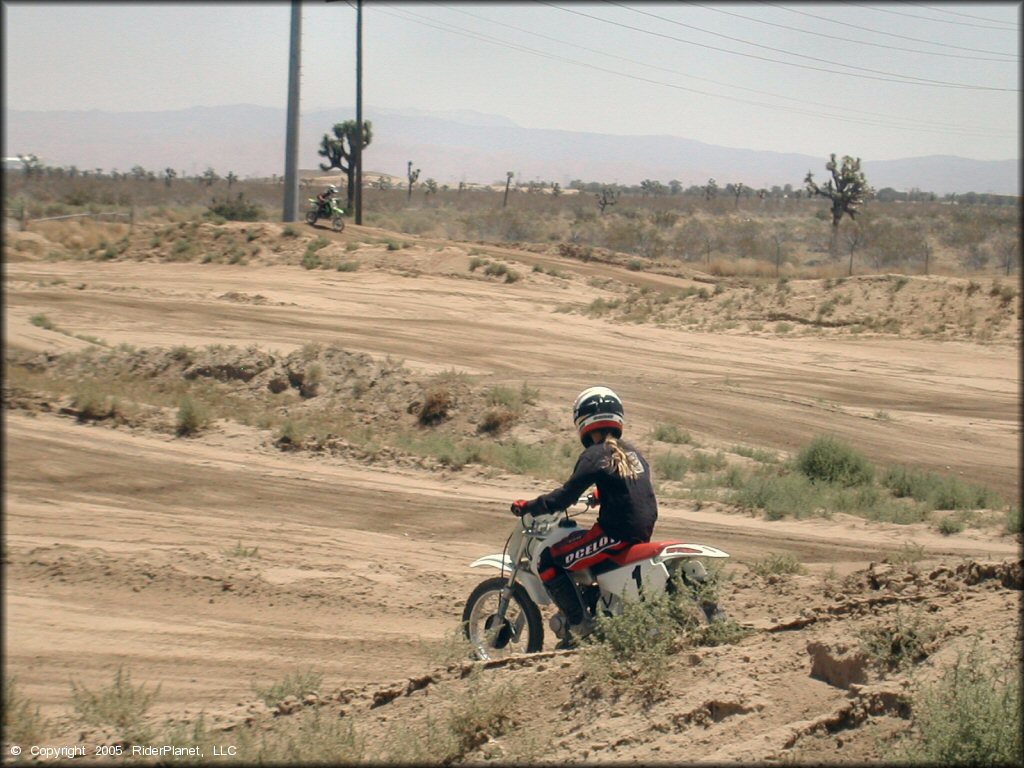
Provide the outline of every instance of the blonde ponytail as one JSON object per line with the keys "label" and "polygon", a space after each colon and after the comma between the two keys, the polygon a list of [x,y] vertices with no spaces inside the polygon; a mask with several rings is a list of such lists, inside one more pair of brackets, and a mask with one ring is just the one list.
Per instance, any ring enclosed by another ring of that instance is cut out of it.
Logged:
{"label": "blonde ponytail", "polygon": [[614,436],[608,435],[605,440],[611,451],[611,464],[617,474],[624,479],[636,479],[639,473],[630,456],[626,454],[622,447]]}

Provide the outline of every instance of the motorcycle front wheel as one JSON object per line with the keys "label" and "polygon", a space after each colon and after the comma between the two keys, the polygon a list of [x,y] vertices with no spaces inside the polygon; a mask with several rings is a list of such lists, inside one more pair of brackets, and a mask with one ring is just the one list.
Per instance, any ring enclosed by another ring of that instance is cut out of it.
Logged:
{"label": "motorcycle front wheel", "polygon": [[473,647],[475,656],[482,661],[504,658],[515,653],[532,653],[540,651],[543,646],[543,624],[539,609],[524,588],[518,583],[513,585],[508,607],[502,620],[497,614],[501,593],[509,581],[505,578],[497,577],[484,581],[475,588],[468,599],[462,617],[465,635]]}
{"label": "motorcycle front wheel", "polygon": [[306,215],[305,219],[307,223],[311,225],[315,225],[318,218],[318,213],[315,211],[309,211]]}
{"label": "motorcycle front wheel", "polygon": [[343,217],[340,215],[334,215],[332,219],[332,224],[334,231],[339,232],[343,231],[345,227],[345,223]]}

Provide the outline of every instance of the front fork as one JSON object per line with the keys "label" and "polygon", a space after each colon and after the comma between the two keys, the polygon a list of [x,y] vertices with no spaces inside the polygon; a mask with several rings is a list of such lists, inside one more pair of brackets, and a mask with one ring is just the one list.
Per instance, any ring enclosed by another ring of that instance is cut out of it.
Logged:
{"label": "front fork", "polygon": [[525,614],[522,610],[515,621],[509,622],[506,617],[512,594],[513,588],[519,568],[518,563],[513,569],[507,582],[500,592],[496,617],[495,627],[500,628],[504,626],[508,626],[512,641],[518,642],[522,628],[525,622]]}

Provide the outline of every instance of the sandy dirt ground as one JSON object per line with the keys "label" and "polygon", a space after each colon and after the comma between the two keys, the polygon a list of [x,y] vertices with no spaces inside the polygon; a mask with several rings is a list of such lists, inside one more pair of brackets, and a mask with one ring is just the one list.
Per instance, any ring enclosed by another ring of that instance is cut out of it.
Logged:
{"label": "sandy dirt ground", "polygon": [[[718,505],[663,499],[657,536],[709,543],[730,553],[729,615],[755,632],[740,643],[681,652],[672,659],[672,695],[644,703],[587,689],[578,652],[547,653],[480,669],[444,658],[468,593],[487,574],[468,568],[473,559],[500,550],[512,523],[507,503],[552,488],[552,482],[475,468],[432,470],[400,463],[278,449],[265,430],[223,419],[191,439],[141,426],[82,423],[62,411],[60,397],[4,394],[4,672],[50,721],[50,746],[116,743],[123,735],[75,721],[69,682],[99,689],[123,665],[137,682],[160,687],[150,719],[212,724],[228,745],[247,721],[271,733],[313,709],[347,716],[367,739],[363,759],[384,758],[398,728],[413,730],[482,689],[519,691],[503,735],[467,744],[456,761],[652,762],[880,759],[879,742],[908,728],[907,677],[875,675],[839,659],[858,631],[904,607],[922,608],[942,624],[941,647],[919,666],[922,679],[937,675],[969,638],[1006,651],[1018,633],[1020,539],[993,525],[946,537],[925,523],[903,526],[847,516],[770,521]],[[684,290],[695,281],[505,249],[489,251],[517,267],[525,277],[510,285],[469,271],[469,246],[424,241],[397,253],[370,244],[354,252],[357,271],[308,270],[270,254],[245,266],[124,258],[107,261],[24,259],[4,264],[5,355],[11,360],[83,350],[95,339],[142,348],[252,346],[282,356],[315,342],[393,360],[422,375],[458,370],[488,383],[535,386],[543,409],[571,435],[567,409],[578,390],[600,381],[614,387],[626,402],[630,429],[643,436],[660,423],[679,423],[706,447],[752,446],[788,454],[821,432],[850,440],[880,463],[902,462],[986,484],[1009,499],[1019,495],[1019,358],[1017,344],[872,335],[715,333],[621,322],[564,310],[645,282],[653,290]],[[267,707],[254,692],[301,669],[322,674],[320,690],[302,705]],[[796,556],[806,571],[783,581],[756,577],[746,566],[770,553]],[[337,244],[381,234],[349,225],[344,234],[317,232]],[[529,269],[536,264],[559,266],[560,277]],[[919,556],[911,565],[897,559],[911,547]],[[31,322],[43,313],[57,329]]]}

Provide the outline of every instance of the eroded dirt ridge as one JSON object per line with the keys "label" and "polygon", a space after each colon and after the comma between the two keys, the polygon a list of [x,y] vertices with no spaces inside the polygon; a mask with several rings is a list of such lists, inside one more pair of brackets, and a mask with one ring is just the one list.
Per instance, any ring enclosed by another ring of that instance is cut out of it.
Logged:
{"label": "eroded dirt ridge", "polygon": [[[315,251],[327,269],[302,268],[306,239],[263,223],[255,228],[196,226],[194,248],[215,254],[209,263],[178,263],[173,241],[139,226],[122,250],[101,261],[71,260],[37,234],[5,273],[5,673],[46,721],[37,741],[50,746],[174,743],[235,746],[237,760],[384,760],[423,763],[868,761],[887,759],[900,738],[916,733],[921,691],[943,679],[972,648],[1009,670],[1019,666],[1021,571],[1019,534],[1006,532],[1004,509],[974,510],[976,524],[945,536],[933,520],[902,525],[843,514],[772,520],[721,502],[728,467],[664,481],[658,537],[703,541],[731,552],[720,600],[743,633],[715,646],[711,635],[680,634],[655,679],[636,674],[597,675],[587,651],[541,653],[497,663],[472,663],[455,638],[464,599],[487,574],[467,567],[475,558],[499,550],[509,527],[508,500],[550,490],[578,453],[564,407],[595,368],[579,339],[601,338],[609,359],[634,361],[608,382],[630,402],[630,427],[657,460],[724,457],[741,469],[781,460],[815,434],[836,433],[870,449],[879,466],[899,462],[990,484],[1009,499],[1019,492],[1018,301],[996,281],[875,276],[847,280],[723,281],[690,270],[634,272],[613,254],[582,263],[543,245],[527,250],[410,239],[399,251],[352,225]],[[68,682],[99,692],[122,667],[156,696],[140,721],[121,726],[91,722],[76,711]],[[803,567],[789,573],[757,570],[769,553],[787,554]],[[220,254],[233,240],[251,249],[247,265]],[[275,684],[306,675],[298,687]]]}

